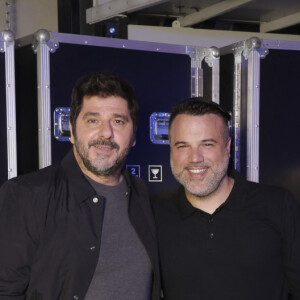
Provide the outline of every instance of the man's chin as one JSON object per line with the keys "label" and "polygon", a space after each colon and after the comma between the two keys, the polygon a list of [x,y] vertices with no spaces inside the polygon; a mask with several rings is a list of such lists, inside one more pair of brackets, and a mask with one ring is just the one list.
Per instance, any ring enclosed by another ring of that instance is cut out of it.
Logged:
{"label": "man's chin", "polygon": [[118,175],[121,171],[122,168],[124,164],[124,162],[116,161],[111,162],[113,163],[107,164],[109,163],[103,164],[95,164],[91,163],[88,168],[90,172],[94,173],[95,175],[102,176],[111,176]]}
{"label": "man's chin", "polygon": [[115,165],[111,165],[101,166],[93,165],[90,171],[91,171],[97,174],[102,174],[113,175],[116,171],[116,169],[118,169]]}

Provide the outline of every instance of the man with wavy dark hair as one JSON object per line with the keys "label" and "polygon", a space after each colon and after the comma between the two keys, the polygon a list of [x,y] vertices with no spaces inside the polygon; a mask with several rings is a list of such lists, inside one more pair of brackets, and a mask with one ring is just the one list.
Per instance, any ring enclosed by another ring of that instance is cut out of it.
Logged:
{"label": "man with wavy dark hair", "polygon": [[128,173],[124,168],[124,163],[130,148],[135,145],[135,136],[138,120],[138,104],[133,87],[118,75],[99,73],[85,76],[78,81],[73,89],[70,116],[71,141],[74,147],[60,163],[26,175],[15,178],[4,184],[0,190],[0,299],[18,300],[25,299],[55,300],[70,299],[107,300],[160,299],[160,286],[157,250],[155,232],[147,188],[140,179]]}

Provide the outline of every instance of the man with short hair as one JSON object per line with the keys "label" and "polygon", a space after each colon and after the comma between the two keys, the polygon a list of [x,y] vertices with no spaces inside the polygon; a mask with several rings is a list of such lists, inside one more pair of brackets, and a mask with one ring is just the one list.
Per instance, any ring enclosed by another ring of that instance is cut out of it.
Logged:
{"label": "man with short hair", "polygon": [[160,285],[156,237],[147,188],[140,179],[128,173],[124,168],[124,162],[131,147],[135,145],[135,136],[138,120],[138,104],[134,90],[129,83],[116,75],[100,73],[85,76],[78,81],[73,89],[70,116],[71,141],[74,147],[60,163],[26,175],[15,178],[4,184],[0,190],[0,299],[64,300],[79,299],[98,300],[135,300],[160,300]]}
{"label": "man with short hair", "polygon": [[166,300],[275,300],[300,299],[300,213],[298,204],[286,190],[247,181],[236,171],[227,173],[229,163],[231,142],[228,124],[230,117],[218,104],[197,98],[183,100],[172,109],[169,125],[169,138],[171,154],[171,166],[173,174],[181,185],[177,191],[157,196],[152,200],[157,227],[161,264],[162,284]]}

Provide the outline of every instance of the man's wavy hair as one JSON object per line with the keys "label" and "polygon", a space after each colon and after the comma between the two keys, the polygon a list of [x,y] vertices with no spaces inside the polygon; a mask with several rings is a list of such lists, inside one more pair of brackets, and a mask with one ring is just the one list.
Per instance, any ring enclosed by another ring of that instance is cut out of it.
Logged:
{"label": "man's wavy hair", "polygon": [[110,73],[93,73],[85,76],[78,80],[75,85],[72,92],[70,110],[70,122],[74,133],[76,136],[76,121],[79,114],[82,108],[83,102],[83,98],[86,96],[90,97],[93,96],[99,96],[105,98],[112,96],[117,96],[122,98],[126,100],[128,104],[129,113],[133,123],[134,132],[136,131],[138,124],[138,113],[139,107],[137,99],[135,92],[133,88],[127,81],[120,77],[114,74]]}

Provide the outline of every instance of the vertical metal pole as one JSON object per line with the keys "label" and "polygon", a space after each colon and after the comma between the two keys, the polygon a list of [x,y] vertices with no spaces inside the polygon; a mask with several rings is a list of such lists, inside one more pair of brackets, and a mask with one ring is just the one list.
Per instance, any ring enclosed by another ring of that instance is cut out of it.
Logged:
{"label": "vertical metal pole", "polygon": [[1,47],[0,51],[5,53],[5,71],[6,93],[6,105],[7,127],[7,155],[8,175],[8,179],[12,178],[17,176],[17,152],[16,129],[16,114],[15,91],[15,75],[14,42],[14,36],[12,32],[8,30],[1,33]]}
{"label": "vertical metal pole", "polygon": [[211,100],[214,102],[219,104],[219,90],[220,82],[219,84],[220,76],[220,54],[219,49],[215,47],[210,47],[212,48],[209,48],[208,52],[205,57],[205,61],[208,65],[208,66],[212,68],[212,91]]}
{"label": "vertical metal pole", "polygon": [[263,46],[258,38],[254,37],[246,41],[248,52],[246,55],[248,58],[248,76],[247,103],[247,179],[254,182],[259,182],[259,126],[260,122],[259,118],[260,110],[260,59],[265,58],[269,51]]}
{"label": "vertical metal pole", "polygon": [[52,161],[51,144],[51,110],[50,87],[50,52],[54,52],[58,47],[58,43],[52,42],[50,33],[46,30],[39,30],[35,35],[35,44],[33,44],[33,48],[37,55],[37,65],[38,97],[38,132],[39,154],[39,168],[43,168],[47,166],[51,165]]}
{"label": "vertical metal pole", "polygon": [[234,142],[233,140],[234,154],[234,168],[238,171],[240,171],[240,143],[241,135],[240,137],[241,121],[241,95],[242,83],[241,85],[242,80],[241,76],[242,62],[242,52],[238,48],[234,53],[234,84],[233,115],[232,122],[233,134]]}
{"label": "vertical metal pole", "polygon": [[219,92],[220,80],[220,61],[219,57],[214,59],[213,58],[212,71],[212,101],[218,103],[219,105],[220,97],[219,99],[220,90]]}
{"label": "vertical metal pole", "polygon": [[199,47],[195,46],[187,46],[186,52],[191,58],[191,97],[199,97],[203,96],[203,70],[201,67],[202,62],[203,58],[199,54]]}
{"label": "vertical metal pole", "polygon": [[250,51],[248,59],[248,73],[247,110],[247,179],[254,182],[259,182],[259,125],[260,99],[259,95],[260,89],[260,56],[259,52],[255,50]]}

